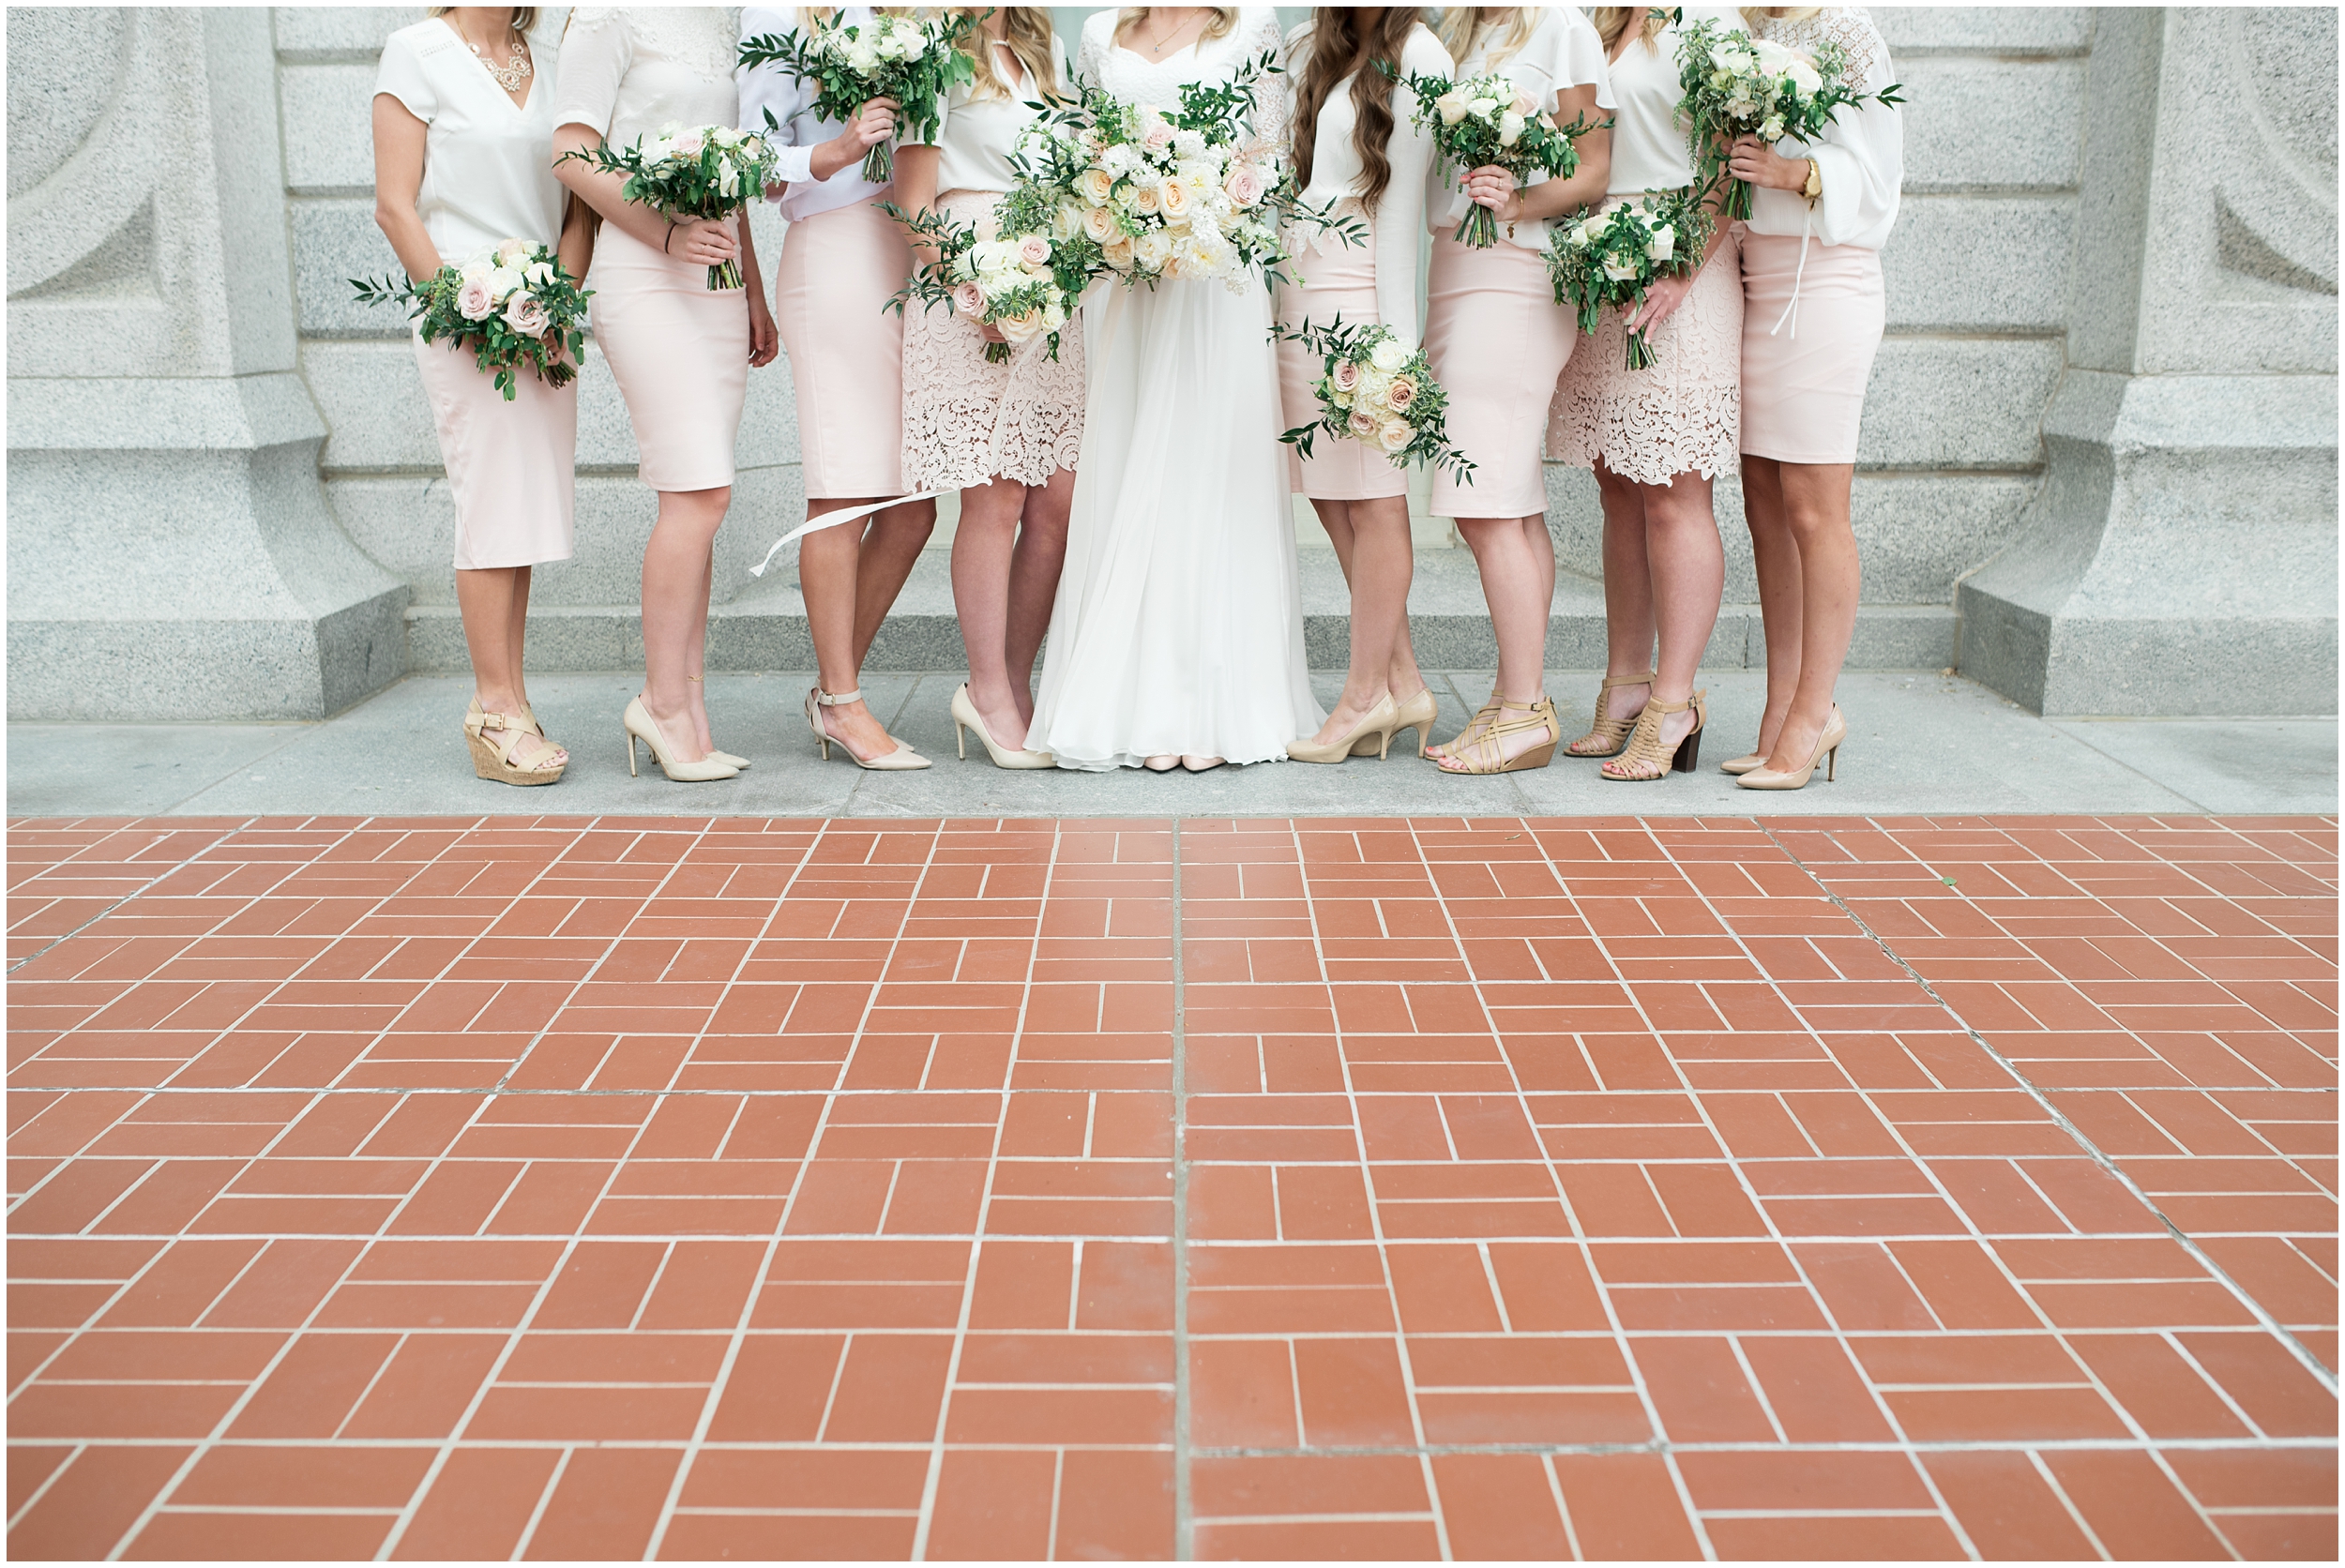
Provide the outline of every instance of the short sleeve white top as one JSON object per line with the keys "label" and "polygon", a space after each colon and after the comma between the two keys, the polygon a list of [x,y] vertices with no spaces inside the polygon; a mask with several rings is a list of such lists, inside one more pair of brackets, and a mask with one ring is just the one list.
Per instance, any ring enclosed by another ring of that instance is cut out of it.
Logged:
{"label": "short sleeve white top", "polygon": [[556,125],[579,124],[597,131],[613,149],[624,149],[672,122],[685,128],[735,125],[739,116],[733,65],[736,41],[731,13],[720,8],[580,8],[572,13],[564,45],[564,68],[555,110]]}
{"label": "short sleeve white top", "polygon": [[[1417,294],[1420,227],[1428,173],[1435,158],[1430,134],[1416,125],[1415,95],[1405,84],[1396,84],[1391,104],[1395,123],[1385,147],[1391,173],[1373,217],[1375,291],[1379,320],[1414,350],[1418,342]],[[1360,211],[1365,169],[1353,141],[1358,119],[1351,94],[1353,78],[1347,75],[1333,86],[1318,109],[1313,136],[1311,179],[1301,199],[1311,206]],[[1430,31],[1418,24],[1404,40],[1399,64],[1404,74],[1449,79],[1449,56]],[[1308,23],[1288,37],[1285,68],[1291,81],[1300,83],[1310,56],[1311,28]],[[1321,246],[1341,244],[1327,236]]]}
{"label": "short sleeve white top", "polygon": [[[861,159],[853,160],[825,181],[815,181],[810,168],[813,149],[839,135],[844,127],[815,113],[816,84],[788,76],[777,64],[737,71],[740,128],[768,137],[778,155],[778,180],[787,187],[779,204],[780,218],[790,222],[869,200],[888,188],[860,176]],[[800,30],[809,23],[802,7],[749,7],[741,10],[740,39]],[[834,9],[828,24],[868,26],[876,13],[870,7],[846,7]],[[775,124],[766,125],[768,112]]]}
{"label": "short sleeve white top", "polygon": [[[1478,28],[1467,53],[1456,68],[1456,80],[1464,81],[1494,73],[1505,76],[1551,113],[1561,93],[1594,83],[1597,109],[1608,112],[1616,108],[1599,34],[1576,6],[1539,7],[1534,30],[1520,49],[1492,60],[1491,53],[1508,36],[1505,23],[1485,23]],[[1429,225],[1435,233],[1462,221],[1469,204],[1460,184],[1461,173],[1437,158],[1428,188]],[[1538,219],[1501,227],[1500,236],[1522,249],[1545,249],[1550,220]],[[1535,173],[1528,184],[1542,184],[1548,176]]]}
{"label": "short sleeve white top", "polygon": [[[1039,98],[1036,84],[1021,79],[1005,95],[973,98],[974,83],[953,89],[935,143],[941,150],[936,186],[939,194],[954,190],[1007,192],[1018,180],[1013,158],[1020,135],[1038,118],[1038,112],[1028,105]],[[1006,83],[1021,68],[1005,40],[992,42],[995,75]],[[1053,52],[1053,90],[1065,91],[1064,72]]]}
{"label": "short sleeve white top", "polygon": [[374,93],[392,96],[427,127],[425,165],[416,211],[444,264],[456,264],[508,238],[552,246],[559,238],[566,192],[552,172],[556,89],[555,50],[538,37],[529,40],[533,73],[525,101],[517,106],[446,20],[432,19],[391,33],[382,53]]}
{"label": "short sleeve white top", "polygon": [[[1609,194],[1619,198],[1654,190],[1675,190],[1693,183],[1695,173],[1687,128],[1676,114],[1683,95],[1678,64],[1679,23],[1673,22],[1648,40],[1632,32],[1621,53],[1610,62],[1611,88],[1616,101],[1611,146]],[[1738,31],[1745,30],[1739,12],[1730,8],[1687,7],[1678,14],[1685,24],[1708,18]]]}

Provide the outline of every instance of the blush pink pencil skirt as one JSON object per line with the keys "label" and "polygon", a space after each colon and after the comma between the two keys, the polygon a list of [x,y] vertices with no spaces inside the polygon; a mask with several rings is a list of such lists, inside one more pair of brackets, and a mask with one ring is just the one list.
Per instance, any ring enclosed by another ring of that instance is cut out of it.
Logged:
{"label": "blush pink pencil skirt", "polygon": [[454,566],[460,570],[517,567],[569,559],[573,552],[573,515],[578,382],[554,390],[525,370],[516,370],[516,397],[509,404],[469,350],[452,350],[446,341],[427,345],[417,333],[413,339],[423,384],[432,413],[455,509]]}
{"label": "blush pink pencil skirt", "polygon": [[[1885,326],[1885,296],[1879,252],[1853,246],[1825,246],[1809,239],[1803,272],[1799,238],[1746,234],[1742,237],[1743,321],[1741,449],[1745,454],[1794,463],[1840,464],[1855,461],[1862,411],[1871,366]],[[1797,276],[1797,309],[1786,317]]]}
{"label": "blush pink pencil skirt", "polygon": [[[1322,235],[1319,247],[1298,255],[1290,270],[1302,274],[1303,286],[1281,281],[1277,295],[1278,321],[1288,326],[1330,326],[1339,314],[1345,325],[1378,323],[1372,227],[1368,240],[1352,247],[1334,234]],[[1403,496],[1407,490],[1406,471],[1394,465],[1378,446],[1349,437],[1337,438],[1323,430],[1315,435],[1309,460],[1288,446],[1290,489],[1315,500],[1359,500]],[[1277,345],[1284,430],[1299,427],[1320,417],[1322,408],[1312,388],[1324,373],[1324,358],[1300,344],[1282,340]]]}
{"label": "blush pink pencil skirt", "polygon": [[607,222],[599,231],[589,281],[596,294],[588,306],[594,332],[628,410],[640,452],[639,478],[655,491],[682,492],[730,487],[734,478],[734,449],[745,400],[750,346],[746,290],[707,290],[705,265],[674,260]]}
{"label": "blush pink pencil skirt", "polygon": [[886,305],[910,276],[913,256],[897,225],[881,211],[876,198],[792,222],[781,247],[773,309],[794,378],[807,496],[817,499],[880,498],[903,494],[902,319]]}
{"label": "blush pink pencil skirt", "polygon": [[1570,313],[1556,305],[1542,253],[1502,240],[1484,249],[1460,245],[1452,226],[1434,235],[1429,274],[1426,341],[1430,368],[1449,398],[1445,421],[1450,442],[1475,464],[1470,483],[1460,484],[1445,470],[1434,470],[1430,511],[1446,518],[1520,518],[1544,513],[1546,505],[1542,447],[1550,402],[1577,337]]}

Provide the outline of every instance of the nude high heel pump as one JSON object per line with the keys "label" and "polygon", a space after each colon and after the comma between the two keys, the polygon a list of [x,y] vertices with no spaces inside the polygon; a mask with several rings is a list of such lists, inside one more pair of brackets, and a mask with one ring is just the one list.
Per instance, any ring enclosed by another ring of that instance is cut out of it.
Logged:
{"label": "nude high heel pump", "polygon": [[[1438,701],[1428,685],[1406,702],[1397,704],[1397,719],[1390,733],[1395,736],[1405,731],[1415,730],[1418,754],[1420,761],[1426,757],[1430,741],[1430,727],[1438,717]],[[1365,755],[1380,749],[1377,738],[1371,735],[1364,735],[1354,744],[1353,755]]]}
{"label": "nude high heel pump", "polygon": [[[1316,763],[1339,763],[1352,755],[1366,755],[1371,751],[1381,760],[1388,754],[1390,736],[1400,727],[1399,709],[1388,690],[1363,716],[1352,731],[1324,746],[1303,740],[1289,742],[1285,749],[1290,760]],[[1363,747],[1364,739],[1373,744]]]}
{"label": "nude high heel pump", "polygon": [[[1631,732],[1642,713],[1624,718],[1610,716],[1607,698],[1611,689],[1640,685],[1650,686],[1657,677],[1657,671],[1649,670],[1639,674],[1620,677],[1607,677],[1601,682],[1589,731],[1564,748],[1568,755],[1589,759],[1600,759],[1617,756],[1625,749]],[[1598,743],[1603,749],[1583,749],[1592,742]]]}
{"label": "nude high heel pump", "polygon": [[672,781],[688,782],[715,781],[737,776],[738,770],[710,755],[690,762],[673,760],[667,739],[638,696],[630,701],[623,714],[623,729],[628,738],[628,754],[630,776],[637,776],[635,744],[638,739],[643,741],[665,776]]}
{"label": "nude high heel pump", "polygon": [[1050,768],[1055,766],[1053,757],[1048,752],[1005,747],[996,744],[970,696],[967,684],[963,683],[955,692],[951,703],[951,713],[955,725],[958,754],[962,761],[966,759],[965,734],[968,728],[976,730],[989,757],[997,767],[1019,770]]}
{"label": "nude high heel pump", "polygon": [[859,768],[869,771],[909,771],[930,768],[931,761],[898,741],[893,751],[868,761],[856,754],[852,746],[829,735],[821,719],[819,709],[842,705],[863,700],[859,687],[841,694],[825,693],[818,687],[809,688],[804,706],[805,714],[818,742],[823,759],[827,761],[830,745],[838,744]]}
{"label": "nude high heel pump", "polygon": [[1844,718],[1835,703],[1814,751],[1805,767],[1790,772],[1771,771],[1762,767],[1742,774],[1736,780],[1739,787],[1747,789],[1789,791],[1802,789],[1808,781],[1820,761],[1825,765],[1827,781],[1835,781],[1837,776],[1837,754],[1848,732]]}
{"label": "nude high heel pump", "polygon": [[[712,747],[704,754],[709,758],[722,761],[741,771],[747,771],[751,765],[749,759]],[[704,675],[687,675],[686,680],[693,682],[704,682]]]}

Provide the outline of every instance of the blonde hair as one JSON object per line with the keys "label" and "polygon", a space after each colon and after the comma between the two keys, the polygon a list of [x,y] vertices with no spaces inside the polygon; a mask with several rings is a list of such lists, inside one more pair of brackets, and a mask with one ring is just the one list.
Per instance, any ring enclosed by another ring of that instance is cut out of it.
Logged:
{"label": "blonde hair", "polygon": [[[1047,8],[1004,7],[1005,40],[1027,80],[1030,94],[1046,101],[1058,100],[1056,69],[1052,58],[1054,33],[1050,11]],[[971,94],[973,99],[1009,98],[1013,92],[994,68],[992,53],[981,23],[963,33],[959,48],[973,60],[975,74]],[[988,7],[949,7],[948,11],[975,19],[982,17]]]}
{"label": "blonde hair", "polygon": [[1642,19],[1642,40],[1650,52],[1657,47],[1654,41],[1668,24],[1665,13],[1644,7],[1596,7],[1590,10],[1590,19],[1599,37],[1608,58],[1613,54],[1632,20]]}
{"label": "blonde hair", "polygon": [[[1486,68],[1492,69],[1524,47],[1536,28],[1539,7],[1489,8],[1452,5],[1442,9],[1438,36],[1455,66],[1463,62],[1485,25],[1505,27],[1505,35],[1496,40],[1486,57]],[[1509,13],[1504,23],[1484,23],[1481,14],[1484,9],[1502,9]]]}
{"label": "blonde hair", "polygon": [[[536,29],[539,16],[539,7],[511,7],[510,29],[524,38]],[[443,18],[458,8],[444,6],[432,6],[426,8],[429,18]]]}
{"label": "blonde hair", "polygon": [[[1239,14],[1239,7],[1208,7],[1213,16],[1198,38],[1200,44],[1222,38],[1233,30]],[[1154,8],[1140,6],[1121,8],[1113,37],[1120,43]]]}
{"label": "blonde hair", "polygon": [[1797,22],[1808,20],[1821,13],[1823,7],[1790,7],[1786,8],[1743,7],[1738,9],[1747,30],[1755,37],[1762,32],[1766,22]]}

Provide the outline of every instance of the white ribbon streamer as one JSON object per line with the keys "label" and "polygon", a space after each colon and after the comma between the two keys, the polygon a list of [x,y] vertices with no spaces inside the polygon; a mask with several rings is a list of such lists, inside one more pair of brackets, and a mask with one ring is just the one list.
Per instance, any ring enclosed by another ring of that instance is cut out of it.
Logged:
{"label": "white ribbon streamer", "polygon": [[1812,223],[1813,209],[1811,204],[1804,219],[1801,249],[1795,270],[1793,290],[1785,310],[1770,332],[1771,337],[1778,335],[1788,319],[1792,325],[1792,339],[1796,339],[1796,315]]}
{"label": "white ribbon streamer", "polygon": [[814,518],[777,540],[762,562],[749,569],[751,575],[762,577],[776,554],[785,546],[810,533],[849,522],[895,506],[936,498],[946,492],[941,490],[887,499],[858,506],[825,513]]}

